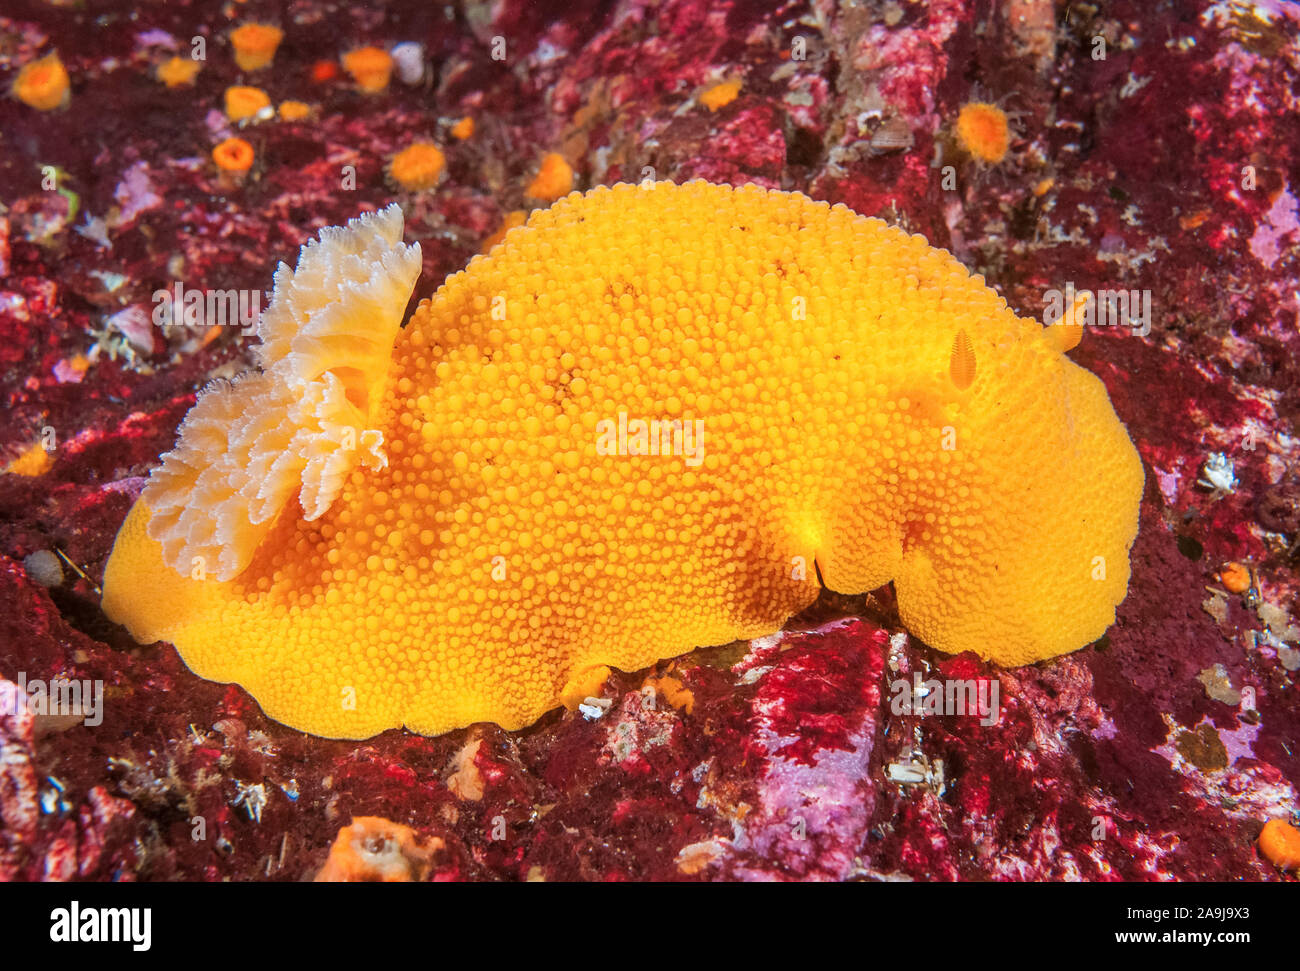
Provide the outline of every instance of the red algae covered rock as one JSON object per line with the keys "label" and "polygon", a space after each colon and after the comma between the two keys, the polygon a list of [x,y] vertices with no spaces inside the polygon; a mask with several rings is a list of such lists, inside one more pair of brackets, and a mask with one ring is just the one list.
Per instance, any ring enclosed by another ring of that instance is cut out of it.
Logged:
{"label": "red algae covered rock", "polygon": [[[0,689],[0,880],[309,880],[322,875],[420,880],[1295,880],[1293,836],[1300,778],[1298,561],[1300,340],[1294,291],[1300,134],[1286,52],[1300,41],[1300,18],[1284,6],[1267,15],[1206,2],[1178,12],[1130,0],[1063,13],[1049,4],[876,4],[839,5],[777,19],[750,5],[617,0],[604,17],[556,3],[497,2],[445,23],[414,0],[398,0],[346,42],[381,52],[408,37],[425,43],[434,74],[416,87],[388,84],[391,61],[349,82],[329,7],[298,3],[271,66],[255,75],[270,103],[309,101],[312,117],[243,131],[257,161],[242,184],[224,183],[210,151],[236,133],[222,113],[222,91],[250,80],[226,52],[172,89],[150,77],[201,32],[213,48],[234,24],[225,16],[167,4],[135,5],[129,27],[68,5],[28,4],[7,19],[0,75],[12,95],[21,70],[56,49],[71,89],[36,104],[0,97],[0,396]],[[1031,667],[1003,669],[968,654],[945,657],[903,632],[891,591],[822,599],[778,634],[612,675],[578,706],[515,733],[482,724],[429,739],[394,730],[360,743],[311,738],[267,719],[245,691],[195,678],[167,643],[140,647],[101,614],[98,588],[114,535],[200,387],[247,368],[252,340],[236,325],[165,319],[146,353],[105,322],[178,282],[197,291],[263,292],[275,264],[317,231],[392,202],[385,163],[414,139],[435,140],[446,155],[438,191],[405,194],[407,241],[422,243],[426,297],[497,229],[522,220],[540,157],[558,151],[584,186],[697,177],[789,189],[891,220],[947,248],[1028,316],[1079,290],[1137,293],[1126,318],[1085,324],[1071,358],[1099,376],[1143,459],[1147,479],[1128,595],[1107,635],[1085,650]],[[956,150],[951,126],[968,103],[993,103],[1015,121],[1015,147],[994,167]],[[34,700],[58,678],[93,686],[73,711],[43,709]],[[743,80],[735,99],[710,111],[698,98],[721,80]],[[491,58],[492,38],[505,38],[510,69]],[[452,128],[472,116],[473,138]]]}

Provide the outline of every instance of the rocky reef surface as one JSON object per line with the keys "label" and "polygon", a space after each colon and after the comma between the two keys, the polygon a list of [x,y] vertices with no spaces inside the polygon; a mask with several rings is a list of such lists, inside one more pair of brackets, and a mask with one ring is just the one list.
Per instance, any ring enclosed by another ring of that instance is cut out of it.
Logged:
{"label": "rocky reef surface", "polygon": [[[1255,846],[1264,821],[1300,813],[1300,627],[1294,619],[1300,544],[1298,254],[1300,8],[1291,3],[809,2],[762,4],[728,0],[339,4],[324,1],[67,5],[15,0],[0,15],[0,82],[56,49],[71,79],[66,106],[43,112],[14,96],[0,99],[0,793],[0,880],[455,879],[1292,880]],[[855,598],[828,595],[779,634],[611,676],[597,705],[552,713],[522,732],[481,725],[431,739],[393,731],[359,744],[308,737],[268,720],[244,690],[195,678],[166,643],[141,648],[101,614],[98,587],[117,528],[201,386],[247,367],[250,338],[234,326],[154,326],[152,293],[172,285],[261,291],[309,235],[397,199],[424,254],[421,299],[520,209],[545,152],[570,164],[576,189],[652,176],[792,188],[899,224],[952,251],[1025,315],[1040,316],[1054,291],[1120,289],[1144,295],[1126,319],[1089,328],[1072,357],[1102,378],[1146,465],[1147,482],[1128,598],[1102,641],[1065,657],[1014,671],[934,652],[902,631],[889,589]],[[104,683],[102,722],[37,712],[17,700],[55,677]],[[899,684],[965,681],[999,702],[994,712],[900,711]],[[363,92],[336,63],[349,48],[423,45],[380,92]],[[393,155],[419,137],[441,145],[447,166],[434,189],[404,188],[385,168]],[[993,103],[1010,123],[1007,151],[986,160],[956,133],[963,104]],[[305,117],[230,122],[222,93],[239,83],[309,106]],[[268,68],[239,69],[227,34],[249,19],[278,23],[285,37]],[[158,63],[191,52],[202,37],[206,55],[193,82],[169,88],[153,75]],[[253,148],[252,168],[234,175],[213,162],[212,147],[235,135]]]}

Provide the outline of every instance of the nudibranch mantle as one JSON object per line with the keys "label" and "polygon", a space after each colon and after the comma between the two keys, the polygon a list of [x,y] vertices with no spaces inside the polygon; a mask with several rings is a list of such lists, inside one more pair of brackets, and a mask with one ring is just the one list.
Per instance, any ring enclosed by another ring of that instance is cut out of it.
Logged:
{"label": "nudibranch mantle", "polygon": [[316,735],[359,739],[396,726],[431,735],[482,720],[518,729],[598,681],[606,665],[631,671],[702,646],[769,634],[816,598],[821,586],[854,594],[894,581],[903,624],[932,647],[1019,666],[1081,648],[1104,633],[1125,594],[1144,478],[1141,463],[1098,378],[1071,362],[1041,324],[1023,318],[947,253],[880,221],[785,191],[661,181],[574,193],[532,217],[442,286],[400,325],[420,267],[419,247],[403,245],[401,212],[395,206],[324,233],[304,248],[296,272],[282,265],[260,330],[259,371],[205,390],[120,531],[104,577],[104,610],[142,642],[170,640],[199,676],[242,684],[274,719]]}

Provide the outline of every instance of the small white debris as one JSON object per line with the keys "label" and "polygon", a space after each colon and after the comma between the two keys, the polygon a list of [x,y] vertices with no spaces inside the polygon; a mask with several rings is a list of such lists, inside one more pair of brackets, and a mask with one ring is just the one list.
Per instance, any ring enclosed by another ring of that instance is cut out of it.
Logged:
{"label": "small white debris", "polygon": [[907,632],[901,632],[890,636],[887,662],[891,672],[896,673],[904,669],[908,636]]}
{"label": "small white debris", "polygon": [[900,785],[922,785],[941,798],[946,788],[943,763],[941,759],[930,759],[922,753],[909,749],[903,752],[900,761],[891,763],[885,767],[886,776],[890,781]]}
{"label": "small white debris", "polygon": [[397,43],[390,51],[394,64],[394,71],[401,82],[409,86],[418,85],[424,79],[426,68],[424,44],[413,41]]}
{"label": "small white debris", "polygon": [[1119,94],[1120,99],[1125,99],[1130,97],[1135,94],[1151,82],[1152,77],[1137,77],[1131,72],[1129,72]]}
{"label": "small white debris", "polygon": [[44,587],[56,587],[62,584],[64,577],[61,564],[56,554],[48,550],[38,550],[24,558],[23,565],[30,579]]}
{"label": "small white debris", "polygon": [[764,650],[775,646],[783,641],[784,637],[784,631],[777,631],[776,633],[752,639],[750,643],[751,652],[755,651]]}
{"label": "small white debris", "polygon": [[237,794],[232,804],[235,808],[242,804],[250,820],[256,823],[260,823],[262,810],[268,801],[266,791],[263,784],[244,785],[236,780]]}
{"label": "small white debris", "polygon": [[93,241],[101,248],[112,249],[112,244],[107,231],[107,225],[104,219],[100,217],[93,217],[87,212],[85,216],[85,224],[75,227],[75,231],[80,235]]}
{"label": "small white debris", "polygon": [[104,329],[122,335],[138,353],[148,355],[154,351],[154,332],[152,316],[146,304],[136,303],[128,306],[104,319]]}
{"label": "small white debris", "polygon": [[586,719],[590,721],[598,719],[604,715],[612,705],[612,699],[588,696],[583,702],[579,704],[578,709]]}
{"label": "small white debris", "polygon": [[926,782],[926,773],[924,767],[916,763],[905,764],[901,763],[892,763],[887,766],[887,775],[891,781],[900,784],[919,784]]}
{"label": "small white debris", "polygon": [[1224,494],[1232,492],[1238,484],[1235,474],[1235,467],[1233,462],[1221,453],[1212,453],[1205,461],[1198,484],[1219,493]]}

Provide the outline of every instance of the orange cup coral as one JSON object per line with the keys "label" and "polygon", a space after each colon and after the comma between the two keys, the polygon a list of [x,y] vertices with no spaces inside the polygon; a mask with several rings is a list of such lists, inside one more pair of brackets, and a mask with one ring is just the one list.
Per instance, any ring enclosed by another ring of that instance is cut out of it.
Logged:
{"label": "orange cup coral", "polygon": [[573,170],[563,156],[557,153],[548,153],[543,158],[538,172],[525,191],[528,197],[548,203],[567,195],[573,189]]}
{"label": "orange cup coral", "polygon": [[248,172],[254,162],[254,151],[252,147],[246,140],[236,137],[230,137],[219,143],[212,151],[212,159],[222,173],[231,175],[240,176]]}
{"label": "orange cup coral", "polygon": [[409,191],[422,191],[436,186],[442,174],[445,163],[445,156],[437,146],[427,142],[416,142],[396,154],[390,161],[388,167],[388,174],[400,187]]}
{"label": "orange cup coral", "polygon": [[1219,579],[1227,590],[1233,593],[1243,593],[1252,587],[1252,578],[1250,568],[1246,565],[1239,562],[1231,562],[1224,565],[1219,574]]}
{"label": "orange cup coral", "polygon": [[254,118],[270,107],[270,99],[264,91],[257,87],[239,86],[228,87],[224,95],[225,112],[229,120],[238,122]]}
{"label": "orange cup coral", "polygon": [[174,88],[192,84],[201,68],[201,62],[192,59],[175,56],[158,65],[155,71],[155,78],[169,88]]}
{"label": "orange cup coral", "polygon": [[29,106],[42,111],[47,111],[67,105],[70,95],[70,82],[68,74],[57,53],[53,52],[45,57],[25,65],[20,71],[13,85],[13,93],[21,101]]}
{"label": "orange cup coral", "polygon": [[294,100],[288,100],[281,103],[278,110],[280,119],[284,121],[297,121],[307,119],[311,114],[311,106],[303,102]]}
{"label": "orange cup coral", "polygon": [[319,60],[313,64],[310,73],[310,77],[313,82],[318,84],[327,82],[333,80],[338,77],[339,71],[339,67],[336,62],[329,60]]}
{"label": "orange cup coral", "polygon": [[387,89],[393,69],[393,60],[388,52],[373,46],[368,46],[349,51],[342,59],[343,66],[362,90],[368,93],[377,93]]}
{"label": "orange cup coral", "polygon": [[1264,826],[1258,839],[1260,849],[1264,856],[1281,869],[1286,870],[1300,869],[1300,830],[1282,818],[1275,818],[1269,820]]}
{"label": "orange cup coral", "polygon": [[0,470],[0,472],[27,477],[35,477],[43,474],[52,466],[53,461],[43,442],[39,440],[26,448]]}
{"label": "orange cup coral", "polygon": [[241,70],[251,71],[263,68],[271,63],[283,37],[283,31],[275,26],[257,23],[245,23],[230,33],[230,38],[236,61]]}
{"label": "orange cup coral", "polygon": [[1006,114],[996,105],[983,102],[973,102],[965,105],[960,110],[956,124],[956,137],[961,148],[976,159],[989,164],[996,164],[1004,158],[1009,150],[1011,134],[1010,124]]}

